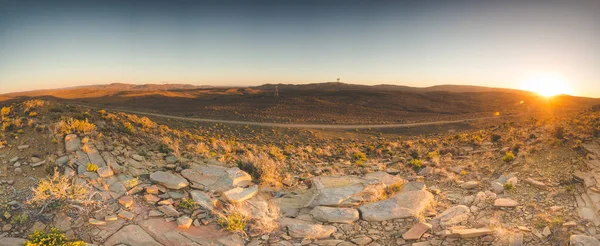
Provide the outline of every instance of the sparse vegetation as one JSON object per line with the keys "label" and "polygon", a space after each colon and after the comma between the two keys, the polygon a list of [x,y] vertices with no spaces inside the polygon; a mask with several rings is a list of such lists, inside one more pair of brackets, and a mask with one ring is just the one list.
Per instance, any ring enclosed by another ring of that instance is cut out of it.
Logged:
{"label": "sparse vegetation", "polygon": [[58,133],[65,134],[75,133],[84,134],[90,134],[96,130],[96,126],[92,123],[89,122],[88,119],[83,120],[79,120],[71,118],[67,118],[65,119],[60,121],[57,125],[56,130]]}
{"label": "sparse vegetation", "polygon": [[36,188],[32,188],[33,196],[29,201],[30,204],[39,205],[48,204],[54,202],[70,202],[74,201],[81,202],[88,198],[88,191],[87,189],[70,178],[59,174],[59,173],[56,169],[52,177],[40,180]]}
{"label": "sparse vegetation", "polygon": [[513,153],[509,151],[510,152],[506,152],[504,156],[502,158],[503,161],[506,162],[510,162],[514,160],[515,158],[514,154]]}
{"label": "sparse vegetation", "polygon": [[192,210],[196,209],[199,205],[192,199],[188,198],[183,198],[181,202],[178,205],[180,208],[188,210]]}
{"label": "sparse vegetation", "polygon": [[246,157],[238,162],[238,167],[242,170],[247,172],[255,179],[260,181],[260,184],[268,186],[277,187],[281,187],[281,168],[276,161],[272,159],[267,155],[263,153],[259,153],[257,156],[251,153],[247,153]]}
{"label": "sparse vegetation", "polygon": [[68,240],[64,233],[60,232],[57,228],[51,228],[50,232],[36,231],[34,232],[27,237],[28,241],[23,246],[86,246],[87,243],[80,241],[72,241]]}
{"label": "sparse vegetation", "polygon": [[229,231],[241,233],[245,233],[245,230],[248,224],[249,218],[245,215],[232,206],[226,209],[223,214],[217,214],[217,220],[218,224],[224,228]]}
{"label": "sparse vegetation", "polygon": [[97,165],[92,163],[88,163],[86,167],[86,170],[89,172],[96,172],[98,170],[98,166]]}

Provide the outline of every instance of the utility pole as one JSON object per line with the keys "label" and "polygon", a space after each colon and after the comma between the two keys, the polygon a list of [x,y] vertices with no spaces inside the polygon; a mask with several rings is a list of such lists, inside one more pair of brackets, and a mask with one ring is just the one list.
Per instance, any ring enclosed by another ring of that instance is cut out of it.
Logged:
{"label": "utility pole", "polygon": [[275,88],[275,93],[274,97],[277,98],[279,97],[278,89],[278,85],[276,85]]}

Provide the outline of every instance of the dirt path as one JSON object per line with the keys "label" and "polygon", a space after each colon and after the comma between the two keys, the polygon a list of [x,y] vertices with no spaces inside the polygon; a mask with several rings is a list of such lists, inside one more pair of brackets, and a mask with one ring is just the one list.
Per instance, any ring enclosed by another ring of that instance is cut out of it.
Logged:
{"label": "dirt path", "polygon": [[[370,129],[393,128],[418,127],[419,126],[438,125],[460,123],[478,120],[482,120],[503,117],[507,116],[500,116],[482,117],[458,120],[440,121],[429,122],[409,123],[387,124],[364,124],[342,125],[320,124],[309,124],[287,123],[278,123],[258,122],[248,121],[226,120],[202,118],[186,117],[177,116],[154,113],[122,109],[113,109],[119,111],[136,114],[150,116],[158,117],[188,121],[233,124],[239,125],[262,126],[267,127],[290,128],[301,128],[324,129]],[[93,106],[83,105],[78,105],[81,106],[91,108],[98,108]]]}

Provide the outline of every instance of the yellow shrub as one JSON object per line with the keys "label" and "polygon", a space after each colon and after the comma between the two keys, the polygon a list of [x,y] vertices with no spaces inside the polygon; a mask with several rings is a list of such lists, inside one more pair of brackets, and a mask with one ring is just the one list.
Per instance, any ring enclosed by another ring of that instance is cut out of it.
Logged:
{"label": "yellow shrub", "polygon": [[88,170],[86,171],[92,172],[96,172],[98,170],[98,166],[97,165],[92,163],[88,163],[86,169]]}

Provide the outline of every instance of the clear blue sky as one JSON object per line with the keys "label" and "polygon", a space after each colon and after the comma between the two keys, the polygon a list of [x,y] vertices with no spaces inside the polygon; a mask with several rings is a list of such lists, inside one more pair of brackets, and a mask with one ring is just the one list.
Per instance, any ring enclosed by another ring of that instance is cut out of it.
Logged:
{"label": "clear blue sky", "polygon": [[48,1],[0,0],[0,93],[87,84],[124,83],[182,83],[220,85],[256,85],[266,83],[306,83],[332,81],[339,77],[347,83],[423,86],[439,84],[467,84],[499,87],[520,88],[529,77],[541,72],[558,74],[570,85],[573,94],[600,98],[600,0],[549,1],[302,1],[127,1]]}

